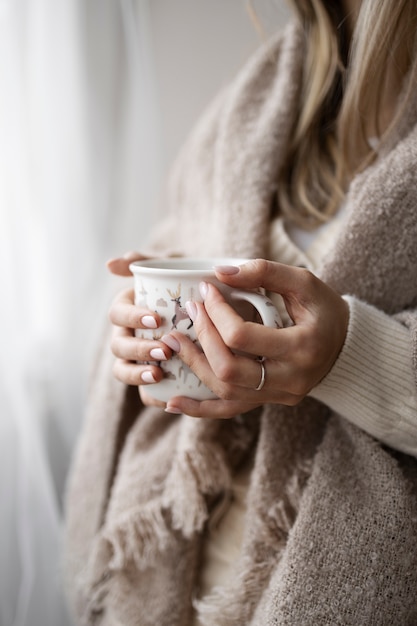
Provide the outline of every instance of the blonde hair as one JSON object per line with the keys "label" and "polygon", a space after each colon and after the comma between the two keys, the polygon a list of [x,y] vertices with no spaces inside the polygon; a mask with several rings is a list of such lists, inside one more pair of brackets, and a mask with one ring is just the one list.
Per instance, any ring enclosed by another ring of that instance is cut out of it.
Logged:
{"label": "blonde hair", "polygon": [[[376,157],[368,142],[370,128],[383,142],[395,126],[402,112],[398,109],[387,126],[383,119],[383,107],[386,99],[388,84],[387,67],[394,67],[400,79],[415,62],[415,46],[417,23],[417,6],[415,0],[363,0],[349,50],[347,49],[348,31],[334,0],[290,0],[304,28],[306,47],[305,64],[300,104],[284,169],[280,173],[277,196],[278,207],[283,214],[305,228],[313,228],[333,215],[344,196],[348,183],[354,173],[362,169]],[[410,77],[404,103],[415,86]]]}

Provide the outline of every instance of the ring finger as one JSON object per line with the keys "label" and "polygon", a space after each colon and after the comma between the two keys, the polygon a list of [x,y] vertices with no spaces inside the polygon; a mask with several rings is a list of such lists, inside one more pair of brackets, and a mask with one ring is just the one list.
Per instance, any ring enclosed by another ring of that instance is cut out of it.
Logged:
{"label": "ring finger", "polygon": [[247,389],[256,389],[260,383],[261,375],[263,371],[257,359],[232,352],[226,345],[213,323],[207,314],[203,305],[197,303],[193,303],[195,315],[195,326],[200,344],[210,366],[217,378],[223,382]]}

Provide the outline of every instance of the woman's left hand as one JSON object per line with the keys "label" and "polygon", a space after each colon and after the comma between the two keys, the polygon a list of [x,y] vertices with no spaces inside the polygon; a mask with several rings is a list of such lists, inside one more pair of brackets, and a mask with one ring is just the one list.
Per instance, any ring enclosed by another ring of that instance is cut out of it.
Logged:
{"label": "woman's left hand", "polygon": [[[275,329],[244,320],[226,302],[216,287],[203,283],[204,304],[193,302],[187,304],[188,313],[193,319],[201,349],[183,334],[176,331],[170,333],[167,343],[194,372],[219,398],[214,400],[198,401],[179,396],[169,400],[166,411],[183,412],[193,416],[227,418],[266,403],[296,405],[327,375],[338,357],[346,336],[349,316],[348,306],[341,296],[306,269],[294,267],[259,259],[247,263],[239,268],[217,268],[216,273],[218,280],[238,289],[262,288],[281,295],[294,325],[283,329]],[[261,381],[262,367],[256,357],[264,357],[265,382],[261,390],[255,390]]]}

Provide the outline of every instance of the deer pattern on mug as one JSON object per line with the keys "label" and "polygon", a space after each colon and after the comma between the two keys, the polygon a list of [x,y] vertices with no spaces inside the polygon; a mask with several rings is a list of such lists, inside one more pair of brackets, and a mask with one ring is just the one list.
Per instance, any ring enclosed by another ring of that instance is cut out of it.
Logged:
{"label": "deer pattern on mug", "polygon": [[172,302],[175,302],[175,311],[171,321],[172,325],[171,330],[176,329],[179,322],[183,320],[187,320],[190,322],[186,329],[189,330],[193,326],[193,322],[187,313],[186,308],[181,305],[181,284],[179,282],[176,293],[167,288],[167,290]]}

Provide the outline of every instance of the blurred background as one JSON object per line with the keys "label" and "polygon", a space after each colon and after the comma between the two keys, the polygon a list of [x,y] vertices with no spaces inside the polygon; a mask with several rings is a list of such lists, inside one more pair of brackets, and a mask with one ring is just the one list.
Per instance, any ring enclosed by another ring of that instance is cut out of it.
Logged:
{"label": "blurred background", "polygon": [[288,16],[284,0],[252,0],[265,33],[261,35],[244,0],[0,0],[0,424],[0,626],[70,626],[60,579],[60,551],[63,514],[62,501],[70,459],[83,418],[83,408],[91,356],[113,293],[123,285],[106,273],[105,260],[134,249],[139,251],[163,206],[160,199],[169,166],[195,120],[217,90],[227,83],[266,36],[284,24]]}

